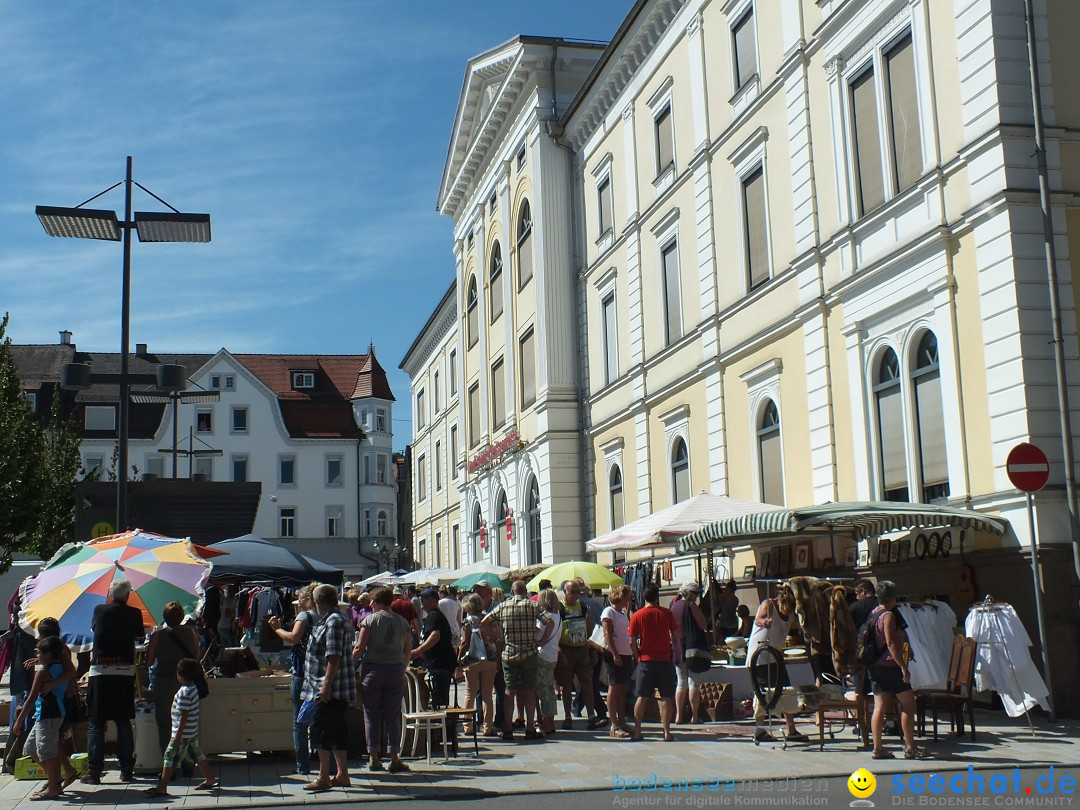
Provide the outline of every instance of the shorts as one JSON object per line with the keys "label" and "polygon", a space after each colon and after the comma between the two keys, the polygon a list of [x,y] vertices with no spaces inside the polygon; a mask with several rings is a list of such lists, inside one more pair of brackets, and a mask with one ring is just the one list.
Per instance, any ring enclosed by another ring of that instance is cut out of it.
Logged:
{"label": "shorts", "polygon": [[903,682],[902,672],[899,666],[877,666],[868,668],[874,695],[887,694],[898,694],[912,690],[910,683]]}
{"label": "shorts", "polygon": [[348,702],[342,699],[331,699],[326,702],[319,702],[316,708],[314,718],[310,727],[310,739],[311,747],[331,751],[337,750],[348,751],[348,729],[346,717]]}
{"label": "shorts", "polygon": [[560,661],[556,666],[555,680],[564,689],[573,690],[575,675],[582,691],[591,690],[593,671],[588,645],[577,646],[560,645],[561,656]]}
{"label": "shorts", "polygon": [[640,661],[638,667],[636,677],[636,697],[641,698],[649,698],[653,696],[654,689],[659,691],[661,699],[674,699],[677,683],[675,667],[672,661]]}
{"label": "shorts", "polygon": [[24,751],[33,757],[37,762],[41,763],[58,755],[59,745],[59,736],[62,719],[61,717],[40,720],[35,722],[24,744]]}
{"label": "shorts", "polygon": [[634,661],[631,655],[627,654],[620,654],[621,665],[615,665],[612,653],[606,649],[603,653],[604,662],[608,669],[608,685],[620,685],[628,683],[634,668]]}
{"label": "shorts", "polygon": [[178,746],[174,738],[170,738],[169,742],[163,756],[163,766],[176,769],[184,758],[196,764],[205,760],[206,756],[201,750],[196,736],[182,740]]}
{"label": "shorts", "polygon": [[515,691],[519,689],[534,690],[536,686],[538,666],[538,655],[533,655],[527,658],[513,662],[503,659],[502,664],[502,670],[506,691]]}
{"label": "shorts", "polygon": [[698,673],[690,671],[685,661],[676,664],[677,685],[677,689],[682,690],[688,689],[699,690],[702,682],[701,678],[704,673]]}

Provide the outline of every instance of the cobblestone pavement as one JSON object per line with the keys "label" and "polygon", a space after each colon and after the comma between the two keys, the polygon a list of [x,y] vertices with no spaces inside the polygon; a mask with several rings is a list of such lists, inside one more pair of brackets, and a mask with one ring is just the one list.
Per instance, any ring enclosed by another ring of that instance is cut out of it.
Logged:
{"label": "cobblestone pavement", "polygon": [[[785,751],[778,745],[754,746],[744,724],[676,728],[674,742],[661,741],[658,726],[647,726],[644,742],[614,741],[599,732],[580,730],[561,732],[542,742],[481,741],[479,757],[472,756],[471,739],[459,758],[427,764],[423,758],[410,760],[412,771],[406,774],[370,773],[356,762],[350,764],[353,787],[311,795],[302,789],[308,779],[292,773],[292,756],[228,756],[211,759],[222,788],[211,792],[193,790],[198,778],[177,780],[170,799],[149,800],[142,792],[155,782],[148,776],[126,785],[119,782],[114,763],[99,786],[75,785],[59,800],[35,802],[34,807],[55,808],[85,805],[100,809],[153,806],[195,808],[253,807],[287,804],[340,804],[389,799],[449,799],[476,796],[536,794],[586,790],[612,790],[616,779],[731,780],[738,782],[772,780],[766,787],[779,791],[791,788],[792,780],[815,780],[833,776],[846,776],[860,767],[871,767],[875,774],[941,771],[1014,766],[1080,765],[1080,721],[1062,721],[1053,725],[1037,717],[1034,738],[1023,718],[1013,722],[1000,713],[977,713],[978,740],[945,736],[938,742],[920,741],[935,757],[928,761],[889,760],[872,762],[868,752],[857,750],[857,738],[846,728],[819,751],[817,744],[789,746]],[[29,805],[29,796],[40,784],[0,775],[0,810]],[[902,748],[898,738],[890,738],[887,743],[898,754]]]}

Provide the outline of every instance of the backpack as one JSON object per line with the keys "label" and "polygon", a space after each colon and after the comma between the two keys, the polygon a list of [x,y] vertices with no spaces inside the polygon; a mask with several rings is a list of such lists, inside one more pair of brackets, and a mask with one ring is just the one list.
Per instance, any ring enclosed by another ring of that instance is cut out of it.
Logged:
{"label": "backpack", "polygon": [[872,614],[859,629],[856,656],[857,662],[867,667],[872,666],[880,659],[884,651],[877,646],[875,630],[878,622],[884,615],[884,610]]}

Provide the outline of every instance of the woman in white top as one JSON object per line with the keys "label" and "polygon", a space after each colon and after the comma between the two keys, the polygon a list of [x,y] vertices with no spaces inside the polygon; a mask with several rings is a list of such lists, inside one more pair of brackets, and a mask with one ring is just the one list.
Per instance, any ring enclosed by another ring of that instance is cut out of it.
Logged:
{"label": "woman in white top", "polygon": [[[754,620],[754,625],[747,646],[747,659],[749,663],[755,651],[768,644],[782,654],[785,644],[785,640],[791,628],[796,621],[794,595],[788,583],[781,583],[777,588],[777,596],[764,600],[760,605]],[[755,718],[757,725],[755,732],[755,742],[774,741],[773,737],[763,726],[768,714],[755,694],[754,700]],[[796,730],[793,714],[784,714],[787,727],[786,741],[807,741],[807,737]],[[785,670],[782,670],[781,687],[789,686]]]}
{"label": "woman in white top", "polygon": [[[542,734],[549,735],[555,733],[555,722],[556,702],[554,673],[559,654],[559,643],[562,631],[562,622],[559,599],[555,591],[549,588],[541,591],[538,596],[538,604],[542,607],[553,624],[553,629],[546,643],[538,644],[538,661],[536,681],[536,692],[540,710],[540,730]],[[544,634],[547,624],[539,620],[536,637],[538,641]]]}
{"label": "woman in white top", "polygon": [[625,719],[626,693],[634,665],[629,634],[629,618],[626,613],[631,597],[631,589],[625,584],[611,586],[608,594],[609,604],[600,615],[605,645],[603,656],[608,669],[608,681],[607,704],[611,737],[619,739],[629,739],[632,733]]}

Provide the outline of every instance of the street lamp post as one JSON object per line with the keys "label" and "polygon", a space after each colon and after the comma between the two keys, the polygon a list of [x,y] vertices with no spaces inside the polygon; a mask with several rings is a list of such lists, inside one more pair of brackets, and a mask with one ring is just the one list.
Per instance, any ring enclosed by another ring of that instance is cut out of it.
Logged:
{"label": "street lamp post", "polygon": [[[210,214],[183,214],[132,179],[132,157],[128,155],[126,163],[124,221],[118,221],[115,210],[84,209],[83,206],[117,187],[117,183],[73,208],[37,206],[36,213],[47,234],[56,237],[81,238],[123,242],[120,378],[119,383],[118,460],[116,532],[127,529],[128,438],[129,395],[130,379],[129,371],[131,230],[137,230],[140,242],[186,242],[205,243],[211,241]],[[170,212],[132,212],[132,193],[134,184],[169,208]]]}

